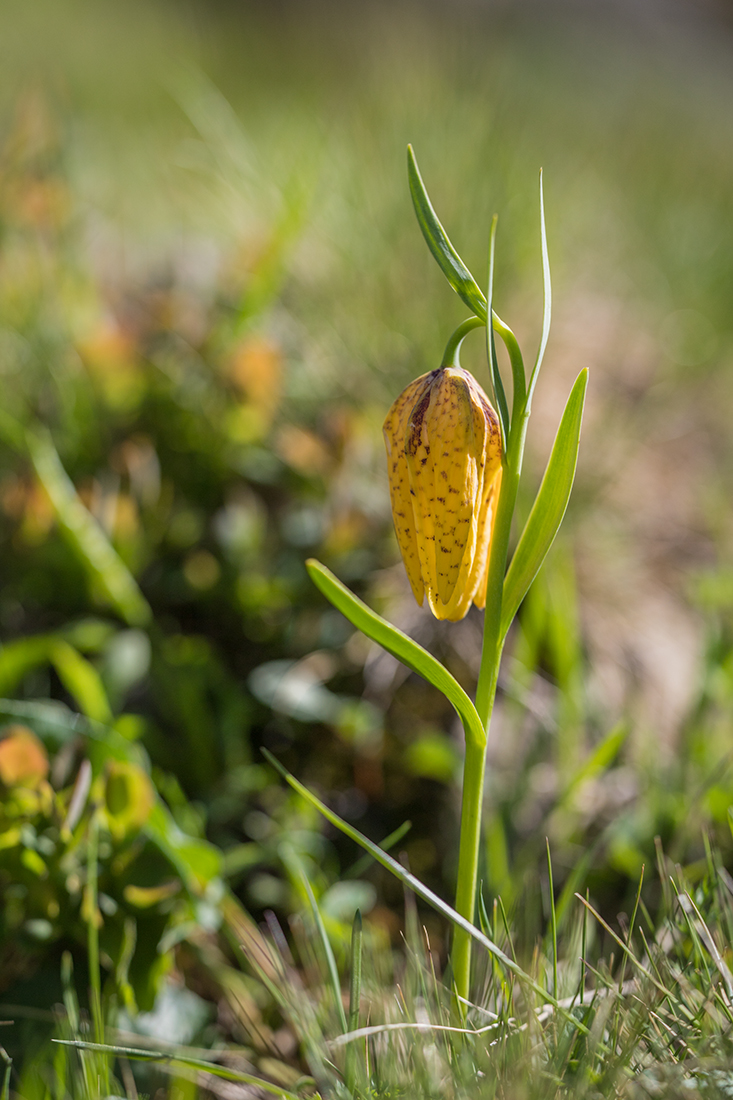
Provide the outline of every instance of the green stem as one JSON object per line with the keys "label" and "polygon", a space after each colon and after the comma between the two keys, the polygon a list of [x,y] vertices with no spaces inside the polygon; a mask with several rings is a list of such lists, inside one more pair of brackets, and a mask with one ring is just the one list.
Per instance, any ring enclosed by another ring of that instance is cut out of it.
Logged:
{"label": "green stem", "polygon": [[479,317],[473,316],[461,323],[451,336],[446,346],[441,363],[441,368],[460,366],[459,355],[460,346],[468,333],[478,327],[485,327],[486,322]]}
{"label": "green stem", "polygon": [[524,411],[527,400],[526,376],[523,359],[517,340],[512,330],[501,319],[492,309],[492,330],[500,335],[507,349],[509,356],[512,372],[513,383],[512,424],[518,423]]}
{"label": "green stem", "polygon": [[[510,433],[490,551],[482,653],[476,700],[476,708],[487,737],[481,746],[467,738],[463,785],[456,904],[456,911],[470,921],[474,922],[478,874],[478,865],[487,740],[495,696],[504,639],[501,634],[502,595],[512,521],[519,483],[528,417],[521,411]],[[471,941],[467,933],[458,927],[455,932],[451,958],[458,1014],[461,1013],[461,998],[468,1001],[470,989]]]}
{"label": "green stem", "polygon": [[[486,744],[480,745],[466,738],[463,784],[457,883],[455,908],[458,913],[473,923],[476,903],[478,862],[481,834],[482,808],[486,753]],[[455,927],[451,958],[454,988],[457,1000],[457,1016],[465,1015],[465,1006],[461,1003],[469,998],[470,987],[471,937],[462,928]]]}
{"label": "green stem", "polygon": [[487,735],[489,727],[498,678],[500,660],[504,640],[501,633],[503,587],[513,515],[517,496],[526,427],[526,420],[520,419],[519,424],[514,426],[510,436],[491,544],[484,624],[482,655],[476,697],[476,708]]}
{"label": "green stem", "polygon": [[[102,1044],[105,1038],[101,991],[101,979],[99,957],[99,939],[97,922],[98,908],[98,870],[99,824],[96,808],[90,817],[87,847],[87,947],[90,982],[91,1011],[95,1041]],[[97,1076],[100,1083],[100,1090],[104,1096],[109,1095],[109,1065],[106,1055],[102,1054],[97,1061]]]}

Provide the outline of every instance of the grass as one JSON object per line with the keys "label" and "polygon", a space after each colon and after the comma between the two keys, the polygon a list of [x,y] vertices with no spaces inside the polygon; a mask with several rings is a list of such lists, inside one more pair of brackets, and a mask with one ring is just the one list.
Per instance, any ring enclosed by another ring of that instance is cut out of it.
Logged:
{"label": "grass", "polygon": [[[332,983],[331,946],[321,920],[307,917],[293,925],[295,961],[277,924],[272,922],[247,964],[267,982],[288,1029],[299,1039],[300,1068],[270,1065],[267,1078],[246,1071],[248,1053],[231,1047],[217,1053],[167,1048],[153,1040],[143,1049],[117,1041],[102,1048],[77,1033],[56,1053],[57,1081],[74,1096],[96,1095],[82,1087],[84,1058],[106,1059],[118,1070],[122,1060],[156,1066],[167,1075],[196,1070],[198,1087],[216,1094],[218,1080],[257,1084],[263,1094],[284,1096],[561,1097],[727,1096],[730,1084],[733,978],[729,966],[733,921],[733,884],[710,849],[705,875],[695,888],[660,855],[660,883],[665,900],[655,925],[641,899],[641,879],[634,909],[614,931],[579,894],[559,945],[551,938],[511,971],[489,955],[477,953],[473,991],[460,1026],[451,1014],[451,996],[427,932],[408,900],[405,945],[391,964],[389,955],[367,930],[363,945],[355,935],[350,966],[360,974],[358,1003],[352,1002],[346,1024],[341,989]],[[484,918],[486,934],[511,958],[515,948],[498,898]],[[40,1089],[39,1067],[27,1071],[24,1095],[60,1095]],[[611,951],[605,956],[599,948],[604,941]]]}

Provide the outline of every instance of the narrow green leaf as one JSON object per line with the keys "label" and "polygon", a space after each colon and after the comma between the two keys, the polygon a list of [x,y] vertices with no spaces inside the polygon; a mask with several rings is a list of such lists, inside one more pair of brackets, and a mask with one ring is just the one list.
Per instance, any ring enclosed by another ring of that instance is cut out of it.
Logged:
{"label": "narrow green leaf", "polygon": [[[497,358],[493,323],[486,326],[487,344],[487,351],[494,395],[500,424],[502,452],[506,451],[506,444],[510,423],[509,410]],[[494,215],[490,231],[489,264],[487,290],[487,314],[490,309],[492,314],[494,269],[495,265],[495,242],[498,216]]]}
{"label": "narrow green leaf", "polygon": [[503,589],[501,637],[505,636],[517,611],[539,570],[554,540],[565,513],[571,492],[575,474],[588,372],[586,367],[579,375],[572,389],[561,420],[547,467],[536,498],[505,579]]}
{"label": "narrow green leaf", "polygon": [[563,929],[566,918],[571,912],[571,906],[577,892],[581,887],[596,857],[606,838],[606,833],[602,832],[596,840],[582,854],[579,860],[575,863],[564,884],[555,907],[557,925],[558,929]]}
{"label": "narrow green leaf", "polygon": [[626,722],[621,722],[612,728],[605,736],[590,755],[574,773],[558,800],[556,808],[564,806],[572,795],[584,781],[605,771],[614,761],[630,732],[630,725]]}
{"label": "narrow green leaf", "polygon": [[151,610],[132,575],[112,546],[102,529],[83,504],[62,464],[49,433],[27,432],[26,439],[29,453],[37,476],[49,497],[60,527],[68,542],[93,580],[97,583],[119,615],[130,625],[138,626],[147,624],[153,616]]}
{"label": "narrow green leaf", "polygon": [[[89,822],[86,857],[87,869],[86,904],[87,946],[92,1022],[96,1044],[104,1043],[104,1018],[101,995],[101,979],[99,959],[99,930],[97,924],[98,910],[98,859],[99,825],[98,814],[94,812]],[[102,1084],[106,1086],[105,1096],[109,1087],[108,1077],[109,1067],[107,1059],[103,1059],[101,1065],[105,1079]]]}
{"label": "narrow green leaf", "polygon": [[[385,851],[390,851],[408,833],[412,826],[411,820],[408,820],[404,822],[381,842],[380,847]],[[373,860],[369,855],[365,853],[348,869],[341,875],[342,879],[355,879],[360,877],[372,864]]]}
{"label": "narrow green leaf", "polygon": [[288,845],[283,845],[281,849],[281,857],[284,863],[289,866],[290,872],[294,878],[299,878],[308,899],[316,928],[323,947],[336,1009],[342,1032],[345,1033],[349,1030],[341,992],[341,985],[334,953],[325,926],[322,915],[305,870],[295,851]]}
{"label": "narrow green leaf", "polygon": [[547,244],[543,188],[543,180],[542,171],[540,171],[539,189],[540,195],[540,223],[543,278],[543,323],[540,343],[535,363],[530,380],[528,395],[528,407],[530,405],[549,337],[551,322],[552,302],[551,279]]}
{"label": "narrow green leaf", "polygon": [[446,697],[461,718],[467,739],[484,746],[486,738],[484,729],[474,706],[469,697],[455,679],[436,658],[412,639],[371,609],[336,578],[334,574],[315,559],[309,559],[305,564],[312,580],[326,597],[352,624],[394,656],[409,668],[426,679]]}
{"label": "narrow green leaf", "polygon": [[186,1056],[182,1054],[103,1044],[99,1044],[78,1040],[66,1040],[54,1039],[53,1042],[80,1050],[86,1050],[113,1056],[126,1058],[130,1060],[165,1064],[174,1067],[179,1066],[197,1070],[227,1081],[244,1083],[250,1085],[286,1100],[301,1100],[294,1093],[261,1078],[219,1064],[215,1062]]}
{"label": "narrow green leaf", "polygon": [[357,909],[354,918],[352,928],[351,951],[350,987],[348,1030],[352,1031],[357,1029],[359,1025],[359,1016],[361,992],[362,966],[362,946],[363,936],[361,911]]}
{"label": "narrow green leaf", "polygon": [[313,806],[333,825],[369,853],[406,886],[455,926],[466,932],[503,966],[512,973],[528,988],[553,1007],[583,1033],[587,1033],[587,1029],[571,1016],[529,975],[513,960],[506,955],[498,946],[468,920],[457,912],[398,862],[357,830],[342,819],[317,798],[315,794],[302,784],[266,749],[261,748],[263,755],[294,790]]}
{"label": "narrow green leaf", "polygon": [[479,922],[483,933],[488,936],[492,929],[490,920],[487,911],[483,891],[483,884],[480,884],[478,892],[478,900]]}
{"label": "narrow green leaf", "polygon": [[0,1047],[0,1060],[4,1063],[5,1067],[2,1084],[0,1091],[0,1100],[8,1100],[10,1089],[10,1082],[12,1067],[12,1060],[3,1047]]}
{"label": "narrow green leaf", "polygon": [[30,637],[17,639],[0,647],[0,695],[8,695],[14,692],[21,681],[32,669],[48,661],[50,648],[57,639],[57,635],[36,635]]}
{"label": "narrow green leaf", "polygon": [[577,893],[577,898],[617,944],[636,969],[664,996],[680,1006],[686,1015],[691,1019],[691,1013],[678,998],[656,978],[654,974],[641,963],[632,952],[630,948],[600,915],[587,900]]}
{"label": "narrow green leaf", "polygon": [[114,719],[101,678],[96,668],[72,646],[62,638],[53,642],[50,648],[49,656],[64,686],[74,698],[82,712],[90,719],[110,726]]}
{"label": "narrow green leaf", "polygon": [[0,715],[16,718],[32,726],[35,730],[61,743],[84,736],[92,743],[88,747],[91,756],[95,746],[99,749],[97,759],[103,762],[107,757],[118,760],[128,760],[138,763],[142,762],[144,755],[139,747],[123,736],[113,727],[88,719],[83,715],[73,712],[57,701],[36,700],[22,701],[0,697]]}
{"label": "narrow green leaf", "polygon": [[155,805],[144,827],[144,831],[151,840],[175,867],[188,890],[196,896],[200,895],[205,887],[222,873],[222,855],[216,847],[205,840],[190,836],[182,832],[176,824],[170,812],[161,799],[157,797]]}
{"label": "narrow green leaf", "polygon": [[[348,1034],[357,1031],[359,1027],[359,1022],[362,976],[362,958],[363,936],[361,911],[357,909],[353,920],[350,956],[350,978],[348,1028]],[[350,1093],[354,1095],[356,1082],[360,1074],[361,1064],[360,1053],[365,1053],[365,1047],[362,1042],[360,1049],[350,1045],[347,1055],[345,1070],[345,1080]]]}
{"label": "narrow green leaf", "polygon": [[558,996],[558,956],[557,923],[554,892],[554,883],[549,838],[546,837],[546,850],[548,873],[548,885],[550,912],[550,933],[552,944],[553,978],[553,992],[556,997]]}
{"label": "narrow green leaf", "polygon": [[472,311],[485,322],[488,316],[487,301],[477,283],[451,243],[432,206],[422,179],[411,145],[408,145],[408,174],[410,191],[418,222],[430,250],[450,285]]}

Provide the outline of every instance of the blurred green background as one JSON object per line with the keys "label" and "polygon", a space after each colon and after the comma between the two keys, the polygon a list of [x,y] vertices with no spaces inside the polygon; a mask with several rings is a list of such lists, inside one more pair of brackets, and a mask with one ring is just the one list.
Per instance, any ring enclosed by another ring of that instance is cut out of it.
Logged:
{"label": "blurred green background", "polygon": [[[399,944],[402,894],[285,792],[258,752],[264,744],[375,840],[411,821],[399,844],[413,870],[446,896],[452,892],[461,758],[460,730],[429,688],[355,634],[310,585],[302,561],[314,554],[392,620],[438,654],[470,690],[478,670],[481,615],[440,625],[413,604],[392,535],[381,436],[385,411],[408,380],[433,367],[465,310],[443,281],[420,237],[406,188],[405,145],[412,141],[434,204],[460,252],[483,282],[490,217],[499,212],[497,305],[531,360],[542,322],[537,171],[544,169],[555,321],[530,429],[524,511],[539,480],[566,395],[579,369],[592,369],[576,490],[563,532],[521,613],[507,650],[491,744],[483,889],[513,907],[525,947],[536,937],[548,899],[540,861],[549,835],[560,890],[586,889],[614,914],[663,847],[695,879],[706,832],[731,857],[733,668],[733,440],[733,33],[724,8],[689,4],[134,3],[6,0],[0,9],[0,710],[5,724],[0,749],[0,994],[25,1044],[43,1041],[63,992],[62,953],[70,951],[84,1001],[88,923],[98,924],[106,989],[132,1027],[183,982],[172,1038],[266,1034],[264,999],[233,965],[248,919],[274,909],[285,922],[304,902],[282,838],[309,870],[336,941],[344,943],[357,904],[382,942]],[[478,338],[463,359],[486,383]]]}

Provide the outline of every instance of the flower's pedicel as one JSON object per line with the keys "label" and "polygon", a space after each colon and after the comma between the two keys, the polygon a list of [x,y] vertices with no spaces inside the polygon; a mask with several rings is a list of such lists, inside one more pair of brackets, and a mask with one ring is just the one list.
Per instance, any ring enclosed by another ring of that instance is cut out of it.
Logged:
{"label": "flower's pedicel", "polygon": [[498,417],[484,391],[469,372],[459,367],[446,367],[426,373],[407,386],[392,405],[383,427],[388,457],[390,494],[397,538],[412,590],[420,606],[426,593],[430,609],[437,618],[457,621],[465,616],[472,602],[482,609],[485,605],[489,550],[502,472],[501,439]]}

